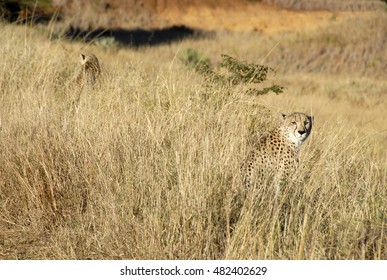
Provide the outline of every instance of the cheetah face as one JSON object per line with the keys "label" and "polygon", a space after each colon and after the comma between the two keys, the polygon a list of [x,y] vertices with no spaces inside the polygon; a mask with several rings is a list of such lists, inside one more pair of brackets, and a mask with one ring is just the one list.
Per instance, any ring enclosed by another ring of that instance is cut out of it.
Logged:
{"label": "cheetah face", "polygon": [[285,133],[287,138],[298,147],[306,140],[310,133],[312,128],[313,117],[307,115],[302,113],[295,112],[289,115],[282,114],[282,123],[281,127]]}

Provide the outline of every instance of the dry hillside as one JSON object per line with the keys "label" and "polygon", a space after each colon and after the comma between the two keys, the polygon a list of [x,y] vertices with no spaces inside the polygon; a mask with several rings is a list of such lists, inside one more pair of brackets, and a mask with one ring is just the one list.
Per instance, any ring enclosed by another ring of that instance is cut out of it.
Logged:
{"label": "dry hillside", "polygon": [[22,1],[4,0],[0,5],[0,12],[15,20],[29,20],[34,17],[38,20],[47,20],[51,17],[62,19],[67,25],[86,30],[101,28],[158,28],[164,28],[183,25],[189,28],[195,28],[203,30],[210,30],[251,31],[251,30],[269,32],[297,30],[320,26],[333,19],[338,20],[348,15],[348,12],[383,11],[387,5],[380,0],[345,0],[339,1],[303,0],[299,1],[285,0],[185,0],[134,0],[130,1],[112,0],[95,1],[89,0],[82,1],[66,0],[46,0],[34,1],[28,0]]}

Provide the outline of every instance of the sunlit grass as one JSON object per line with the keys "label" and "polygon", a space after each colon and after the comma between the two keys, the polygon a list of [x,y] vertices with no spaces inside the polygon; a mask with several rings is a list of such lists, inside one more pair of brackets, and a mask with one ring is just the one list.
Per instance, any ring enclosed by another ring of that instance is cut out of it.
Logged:
{"label": "sunlit grass", "polygon": [[[282,95],[248,96],[241,90],[223,85],[207,85],[204,79],[176,58],[186,46],[202,50],[214,61],[224,52],[243,60],[260,63],[278,39],[278,35],[268,36],[223,34],[216,37],[138,50],[122,49],[107,51],[96,46],[67,42],[63,40],[48,41],[49,34],[27,27],[1,24],[0,121],[0,258],[7,259],[323,259],[386,259],[386,214],[387,197],[386,126],[382,112],[386,105],[386,83],[379,72],[385,66],[377,64],[370,70],[353,75],[352,64],[340,64],[339,71],[323,66],[331,59],[315,57],[315,72],[307,65],[294,68],[292,61],[307,60],[307,53],[300,57],[300,36],[307,39],[305,45],[312,49],[331,45],[323,35],[309,33],[284,35],[278,48],[286,52],[282,62],[277,49],[264,62],[280,72],[274,79],[286,88]],[[269,185],[266,191],[249,190],[244,199],[239,169],[253,135],[263,133],[275,125],[277,112],[303,111],[314,115],[315,121],[311,136],[301,149],[301,167],[278,196],[274,196]],[[86,50],[97,54],[103,69],[102,77],[94,88],[85,89],[76,108],[72,105],[72,94],[68,82],[78,70],[79,52]],[[365,53],[352,59],[359,66],[368,54],[384,55],[383,40],[376,36],[369,42],[365,39],[357,43],[365,47]],[[328,31],[341,38],[344,53],[356,47],[339,25]],[[373,28],[379,28],[381,19],[364,20]],[[247,40],[241,44],[240,36]]]}

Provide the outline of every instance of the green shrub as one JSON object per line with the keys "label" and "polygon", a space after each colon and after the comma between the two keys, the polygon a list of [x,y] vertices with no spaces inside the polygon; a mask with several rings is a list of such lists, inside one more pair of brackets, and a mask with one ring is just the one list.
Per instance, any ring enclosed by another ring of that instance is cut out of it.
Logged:
{"label": "green shrub", "polygon": [[[221,54],[222,60],[218,65],[218,67],[213,68],[209,59],[201,52],[188,48],[181,58],[186,65],[194,68],[198,73],[202,75],[211,83],[229,84],[230,86],[243,85],[250,85],[259,84],[267,80],[268,71],[274,71],[273,69],[267,66],[263,65],[244,62],[225,54]],[[263,95],[268,93],[271,91],[277,94],[282,93],[284,88],[284,87],[274,84],[272,86],[263,88],[248,88],[245,92],[251,95]],[[222,68],[226,69],[228,74],[220,74],[215,71],[216,68]]]}

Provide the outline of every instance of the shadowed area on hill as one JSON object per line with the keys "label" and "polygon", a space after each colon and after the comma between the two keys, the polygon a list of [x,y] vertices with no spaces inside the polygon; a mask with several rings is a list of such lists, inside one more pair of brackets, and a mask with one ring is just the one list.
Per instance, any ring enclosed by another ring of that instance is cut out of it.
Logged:
{"label": "shadowed area on hill", "polygon": [[168,44],[176,41],[180,41],[187,38],[199,38],[210,35],[210,32],[206,32],[196,29],[189,28],[185,26],[173,26],[173,27],[161,29],[152,29],[148,30],[142,29],[124,29],[120,28],[116,29],[106,29],[84,30],[72,27],[66,31],[65,36],[71,40],[75,40],[79,39],[88,42],[96,39],[100,39],[106,37],[114,38],[115,41],[125,46],[137,47],[146,46],[154,46],[162,44]]}

